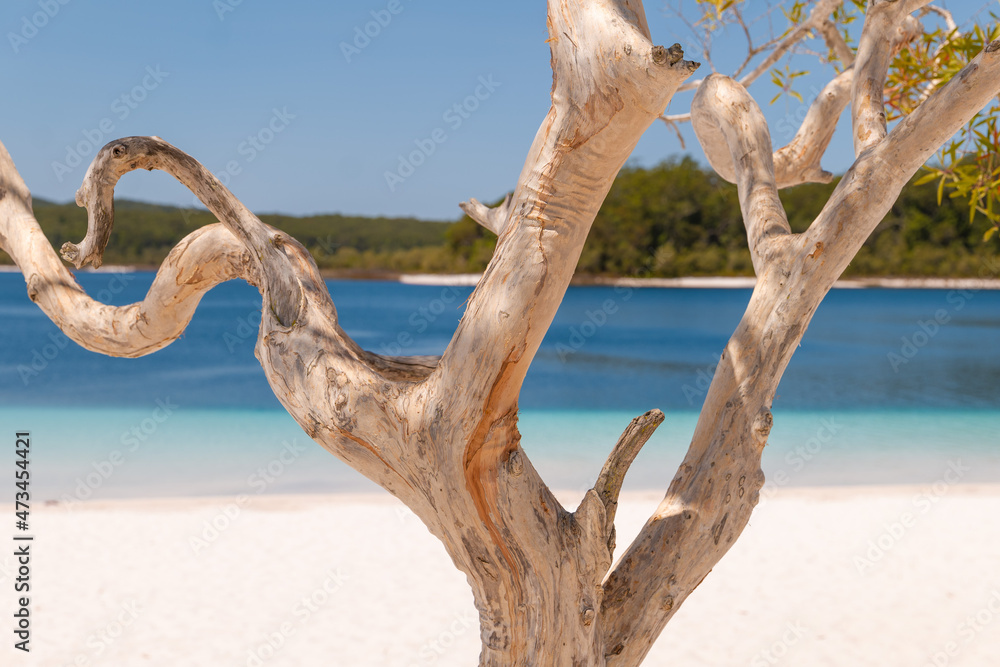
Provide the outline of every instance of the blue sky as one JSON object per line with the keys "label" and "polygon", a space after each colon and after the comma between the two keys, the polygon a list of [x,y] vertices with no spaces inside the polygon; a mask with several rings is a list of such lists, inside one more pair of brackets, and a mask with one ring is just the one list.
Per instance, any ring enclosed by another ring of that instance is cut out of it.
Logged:
{"label": "blue sky", "polygon": [[[97,147],[119,136],[156,134],[196,157],[221,178],[253,211],[303,214],[320,212],[453,219],[459,215],[457,203],[472,196],[490,201],[512,188],[537,128],[548,108],[551,79],[543,0],[510,0],[500,3],[412,0],[357,0],[323,3],[246,0],[175,0],[155,3],[120,0],[6,0],[0,10],[0,75],[6,99],[0,115],[0,134],[34,195],[65,202],[73,196]],[[164,173],[130,173],[119,184],[117,196],[188,206],[192,195]],[[790,123],[805,110],[796,100],[767,104],[776,91],[766,78],[752,89],[769,119],[776,145],[791,138]],[[646,166],[683,152],[677,138],[659,122],[642,139],[632,161]],[[658,1],[646,3],[654,41],[668,45],[678,40],[698,60],[689,35]],[[418,149],[418,142],[434,151],[407,178],[388,184],[384,173],[398,170],[400,157]],[[841,172],[851,161],[850,139],[842,124],[823,166]],[[742,56],[739,36],[723,36],[713,58],[722,72]],[[811,63],[817,73],[798,86],[808,103],[825,80],[823,68]],[[378,17],[383,23],[367,43],[356,35]],[[668,111],[686,112],[689,96],[679,96]],[[701,159],[697,143],[687,128],[687,152]],[[985,3],[976,0],[962,9],[966,17]]]}

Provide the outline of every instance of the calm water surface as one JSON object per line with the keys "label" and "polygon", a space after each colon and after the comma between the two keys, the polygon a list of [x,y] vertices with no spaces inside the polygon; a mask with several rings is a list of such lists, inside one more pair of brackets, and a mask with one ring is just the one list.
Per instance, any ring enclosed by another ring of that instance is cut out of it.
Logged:
{"label": "calm water surface", "polygon": [[[253,354],[261,302],[256,290],[242,283],[225,283],[206,295],[185,335],[166,349],[142,359],[112,359],[86,351],[65,339],[26,295],[22,276],[0,273],[0,424],[6,432],[30,428],[34,439],[33,474],[36,494],[52,498],[354,491],[375,487],[311,442],[277,403]],[[765,473],[787,485],[935,482],[956,460],[969,469],[964,482],[1000,482],[1000,354],[995,343],[1000,327],[1000,291],[834,290],[821,306],[781,384],[774,405],[775,425],[765,459]],[[640,289],[571,287],[527,378],[521,398],[523,446],[553,488],[582,489],[593,480],[615,439],[631,418],[655,406],[667,412],[667,420],[642,453],[629,479],[629,488],[665,488],[683,454],[718,356],[747,306],[750,290]],[[387,354],[440,354],[451,337],[471,288],[415,286],[384,282],[328,282],[344,328],[365,348]],[[79,279],[89,293],[116,305],[143,299],[154,274],[84,274]]]}

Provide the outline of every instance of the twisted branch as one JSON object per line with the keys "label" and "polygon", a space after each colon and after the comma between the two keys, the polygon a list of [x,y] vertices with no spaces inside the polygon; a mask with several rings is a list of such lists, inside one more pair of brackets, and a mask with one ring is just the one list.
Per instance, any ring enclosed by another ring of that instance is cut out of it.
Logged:
{"label": "twisted branch", "polygon": [[168,254],[143,302],[119,307],[102,304],[88,296],[58,258],[33,216],[30,194],[5,147],[0,144],[0,245],[12,258],[24,274],[29,296],[68,337],[91,351],[118,357],[137,357],[149,354],[168,345],[183,333],[204,293],[223,281],[240,278],[256,283],[259,279],[249,254],[238,240],[222,225],[212,225],[196,231],[185,238]]}
{"label": "twisted branch", "polygon": [[259,272],[266,272],[272,277],[262,285],[264,296],[277,323],[284,326],[295,321],[301,307],[302,289],[292,273],[288,271],[288,259],[279,249],[286,237],[265,225],[255,216],[208,170],[190,156],[157,137],[127,137],[108,144],[99,151],[92,162],[76,195],[77,204],[88,209],[88,231],[81,244],[65,243],[62,249],[63,257],[79,268],[89,264],[99,267],[112,230],[114,219],[114,188],[121,176],[137,169],[160,169],[169,173],[191,190],[245,247]]}
{"label": "twisted branch", "polygon": [[258,220],[196,160],[156,137],[129,137],[108,143],[96,156],[76,197],[88,210],[88,232],[81,244],[65,244],[63,253],[78,266],[100,264],[114,221],[114,186],[123,174],[139,168],[167,170],[196,194],[222,222],[188,234],[167,256],[143,302],[117,308],[101,304],[88,297],[53,251],[31,211],[30,194],[6,150],[0,143],[0,246],[9,253],[25,275],[29,295],[69,337],[86,348],[112,356],[137,357],[162,348],[181,335],[204,293],[222,281],[241,277],[260,288],[269,306],[262,313],[257,353],[274,394],[313,439],[398,496],[413,503],[416,498],[399,440],[380,441],[377,437],[395,430],[385,427],[385,415],[402,388],[428,376],[437,367],[435,358],[394,359],[365,352],[341,330],[324,281],[307,251],[297,241]]}

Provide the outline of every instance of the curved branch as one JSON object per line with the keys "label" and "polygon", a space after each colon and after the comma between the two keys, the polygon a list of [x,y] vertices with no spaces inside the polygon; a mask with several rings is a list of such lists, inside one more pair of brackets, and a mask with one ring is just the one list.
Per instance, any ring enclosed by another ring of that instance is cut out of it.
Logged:
{"label": "curved branch", "polygon": [[692,126],[712,167],[725,178],[737,183],[749,244],[756,273],[760,277],[780,246],[775,244],[791,232],[777,189],[770,136],[765,119],[756,103],[743,86],[728,77],[713,75],[707,78],[696,94],[692,104]]}
{"label": "curved branch", "polygon": [[160,268],[144,300],[127,306],[115,307],[99,303],[87,295],[58,258],[32,214],[29,192],[4,146],[0,142],[0,190],[6,194],[0,197],[0,245],[12,258],[24,274],[29,296],[68,337],[89,350],[116,357],[139,357],[163,348],[181,335],[189,322],[203,294],[219,283],[239,277],[255,283],[257,278],[248,253],[234,236],[221,225],[210,225],[187,236],[169,254]]}
{"label": "curved branch", "polygon": [[62,249],[63,257],[79,268],[89,264],[99,267],[114,224],[114,188],[121,176],[137,169],[158,169],[168,172],[194,193],[206,206],[249,251],[259,271],[270,276],[261,286],[272,315],[280,325],[286,326],[295,321],[301,307],[302,289],[293,273],[288,270],[288,258],[278,249],[286,237],[265,225],[244,206],[215,176],[196,160],[158,137],[126,137],[109,143],[97,153],[76,196],[77,204],[88,209],[88,231],[81,244],[65,243]]}
{"label": "curved branch", "polygon": [[[822,168],[821,162],[836,130],[840,116],[850,100],[854,78],[854,67],[849,67],[827,84],[810,106],[809,110],[794,138],[785,146],[774,153],[775,182],[779,189],[810,182],[827,183],[832,181],[834,175]],[[905,45],[922,32],[922,24],[911,16],[906,16],[890,32],[890,55],[894,56]],[[729,168],[730,160],[725,157],[725,148],[717,144],[710,149],[719,156],[713,164],[719,163],[718,173],[727,180],[735,183],[735,172]]]}
{"label": "curved branch", "polygon": [[[850,100],[854,78],[854,69],[852,65],[828,83],[813,102],[803,122],[792,141],[774,153],[776,177],[779,189],[807,182],[817,182],[826,183],[832,181],[834,175],[822,169],[821,161],[833,137],[840,117]],[[893,57],[904,46],[923,32],[923,26],[913,16],[906,16],[891,33],[891,53]]]}
{"label": "curved branch", "polygon": [[[382,357],[363,351],[338,327],[336,313],[323,280],[306,249],[283,233],[256,220],[229,192],[213,192],[214,177],[208,178],[198,162],[158,139],[131,138],[110,143],[89,170],[78,199],[88,205],[91,218],[85,242],[66,249],[77,261],[99,263],[113,222],[113,186],[123,173],[139,167],[164,168],[198,192],[225,223],[210,225],[187,236],[165,259],[144,302],[122,307],[102,305],[87,296],[57,257],[31,212],[30,194],[4,147],[0,143],[0,246],[9,253],[25,275],[29,294],[67,335],[86,348],[114,356],[141,356],[166,346],[182,333],[204,292],[224,280],[243,278],[268,293],[271,285],[295,285],[300,295],[296,318],[287,328],[276,311],[264,308],[256,352],[275,395],[311,438],[409,504],[419,505],[418,492],[410,480],[417,472],[407,464],[401,438],[391,436],[402,427],[403,419],[387,424],[386,415],[400,411],[396,401],[407,399],[406,389],[432,372],[436,360],[423,357],[405,360]],[[113,155],[115,147],[128,146],[125,155]],[[268,257],[270,247],[285,259]]]}
{"label": "curved branch", "polygon": [[833,179],[833,174],[824,170],[821,165],[821,161],[835,132],[839,118],[849,102],[854,73],[853,68],[849,67],[827,84],[811,105],[802,124],[791,142],[774,153],[776,178],[779,188],[810,182],[830,183]]}

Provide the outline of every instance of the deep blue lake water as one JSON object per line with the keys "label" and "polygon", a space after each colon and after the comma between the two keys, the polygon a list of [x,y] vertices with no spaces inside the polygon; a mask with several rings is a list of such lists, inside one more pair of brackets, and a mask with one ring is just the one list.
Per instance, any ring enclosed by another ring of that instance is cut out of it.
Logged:
{"label": "deep blue lake water", "polygon": [[[184,336],[167,349],[141,359],[114,359],[91,353],[68,341],[27,297],[21,274],[0,273],[0,435],[28,428],[34,439],[33,479],[36,494],[49,498],[369,490],[375,487],[308,440],[277,403],[253,354],[261,299],[254,288],[233,281],[208,293]],[[985,291],[834,289],[820,308],[782,382],[774,405],[775,425],[765,460],[765,472],[785,485],[935,482],[955,459],[970,467],[964,482],[1000,482],[1000,355],[996,343],[1000,325],[1000,292]],[[619,433],[633,416],[656,406],[667,413],[667,421],[641,454],[627,488],[666,488],[688,442],[713,366],[749,301],[750,290],[646,289],[575,287],[570,290],[527,378],[521,398],[523,446],[552,487],[577,490],[592,482]],[[386,282],[329,281],[342,326],[366,349],[388,354],[439,354],[451,337],[471,288],[417,286]],[[90,294],[117,305],[142,300],[154,274],[82,273],[78,279]],[[258,472],[272,468],[286,443],[306,450],[264,483]],[[14,465],[9,454],[0,468]]]}

